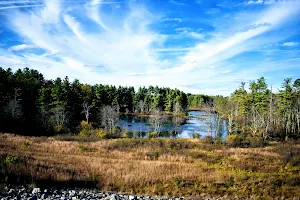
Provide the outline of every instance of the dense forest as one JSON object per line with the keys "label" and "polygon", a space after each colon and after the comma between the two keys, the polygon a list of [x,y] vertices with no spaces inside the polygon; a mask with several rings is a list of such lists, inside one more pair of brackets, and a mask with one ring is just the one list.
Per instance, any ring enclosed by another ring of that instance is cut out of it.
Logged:
{"label": "dense forest", "polygon": [[41,73],[36,70],[26,68],[22,70],[20,69],[13,72],[9,69],[0,68],[0,132],[11,132],[25,134],[43,135],[47,134],[76,132],[81,121],[93,122],[93,125],[97,127],[107,124],[113,125],[115,118],[111,117],[120,113],[131,114],[129,113],[149,114],[156,110],[164,111],[168,113],[172,113],[175,107],[181,111],[185,110],[189,107],[201,107],[201,105],[210,99],[210,96],[186,94],[178,89],[162,88],[152,86],[139,88],[135,93],[134,87],[118,87],[99,84],[91,85],[80,83],[79,80],[69,81],[68,76],[64,79],[58,78],[54,80],[46,80]]}
{"label": "dense forest", "polygon": [[78,133],[78,127],[86,127],[103,128],[107,131],[112,132],[116,125],[117,116],[121,114],[146,114],[159,115],[156,120],[160,120],[160,115],[167,114],[176,115],[190,109],[201,108],[209,117],[209,128],[212,137],[217,137],[220,127],[221,119],[227,119],[228,135],[248,135],[265,139],[278,139],[299,138],[300,132],[300,78],[293,82],[291,78],[285,79],[280,90],[274,92],[263,77],[249,83],[249,91],[245,87],[245,83],[241,83],[238,89],[234,91],[230,97],[187,94],[177,89],[161,88],[156,86],[140,87],[137,91],[132,87],[118,87],[100,84],[92,85],[80,83],[78,79],[70,82],[68,78],[63,79],[47,80],[38,71],[26,68],[13,71],[9,69],[0,68],[0,132],[10,132],[28,135],[44,135],[64,133]]}

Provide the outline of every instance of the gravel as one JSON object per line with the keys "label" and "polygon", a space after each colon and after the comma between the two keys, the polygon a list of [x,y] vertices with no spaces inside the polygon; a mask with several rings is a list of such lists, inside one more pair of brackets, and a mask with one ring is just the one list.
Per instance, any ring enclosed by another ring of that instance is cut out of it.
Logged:
{"label": "gravel", "polygon": [[45,189],[37,188],[29,189],[22,186],[20,187],[13,187],[15,188],[5,187],[0,193],[0,199],[3,200],[13,199],[14,200],[24,200],[22,199],[31,200],[48,200],[52,199],[61,200],[94,200],[98,199],[109,200],[167,200],[182,200],[185,198],[153,198],[149,196],[141,196],[122,194],[118,194],[110,192],[104,192],[99,190],[93,189],[54,189],[56,188],[49,189]]}

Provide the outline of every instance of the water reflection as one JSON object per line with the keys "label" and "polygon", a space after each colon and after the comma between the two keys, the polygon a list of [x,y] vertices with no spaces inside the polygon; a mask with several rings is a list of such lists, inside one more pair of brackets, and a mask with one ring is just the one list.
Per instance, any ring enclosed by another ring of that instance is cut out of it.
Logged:
{"label": "water reflection", "polygon": [[[192,138],[197,132],[202,137],[210,135],[207,120],[207,116],[204,112],[198,111],[189,111],[187,119],[183,120],[183,123],[178,126],[174,126],[173,117],[170,116],[166,117],[162,130],[163,131],[162,135],[168,137],[188,138]],[[125,129],[131,132],[137,132],[141,134],[141,137],[145,137],[146,133],[154,130],[149,122],[149,116],[143,116],[127,115],[125,116],[121,116],[118,125],[121,129]],[[226,125],[226,121],[222,119],[222,137],[225,138],[227,133]],[[174,137],[175,129],[177,133]],[[215,135],[214,131],[212,135]]]}

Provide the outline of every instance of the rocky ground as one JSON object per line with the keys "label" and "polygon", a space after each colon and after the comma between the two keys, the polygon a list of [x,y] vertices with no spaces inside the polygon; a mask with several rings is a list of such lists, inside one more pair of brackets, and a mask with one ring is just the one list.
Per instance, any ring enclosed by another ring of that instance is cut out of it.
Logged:
{"label": "rocky ground", "polygon": [[[99,199],[108,200],[159,200],[148,196],[141,196],[131,195],[119,194],[108,192],[104,192],[94,189],[46,189],[36,188],[30,189],[20,186],[22,187],[16,187],[12,188],[8,187],[3,188],[0,194],[0,199],[3,200],[13,199],[16,200],[38,200],[42,199],[47,200],[53,199],[60,200],[78,200],[80,199],[93,200]],[[161,200],[166,199],[178,200],[182,200],[184,198],[158,198]]]}

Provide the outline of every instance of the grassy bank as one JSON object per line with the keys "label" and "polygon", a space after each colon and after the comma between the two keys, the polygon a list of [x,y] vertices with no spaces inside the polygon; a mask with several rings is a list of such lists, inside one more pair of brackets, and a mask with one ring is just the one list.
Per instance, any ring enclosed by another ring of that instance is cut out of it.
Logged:
{"label": "grassy bank", "polygon": [[0,179],[2,183],[23,184],[34,184],[38,186],[65,186],[98,187],[103,190],[110,191],[153,195],[160,196],[201,196],[205,194],[210,196],[247,197],[263,197],[270,198],[279,197],[290,198],[300,196],[300,144],[287,144],[275,143],[263,148],[232,148],[222,145],[206,144],[197,139],[129,139],[99,140],[75,137],[25,137],[8,134],[0,134]]}

